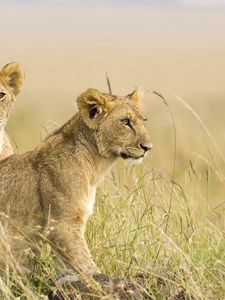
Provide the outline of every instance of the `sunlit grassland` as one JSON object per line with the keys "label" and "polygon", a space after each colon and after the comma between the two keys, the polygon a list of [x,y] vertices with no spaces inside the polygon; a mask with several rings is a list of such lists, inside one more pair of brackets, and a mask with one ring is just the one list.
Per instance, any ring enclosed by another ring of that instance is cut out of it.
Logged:
{"label": "sunlit grassland", "polygon": [[[197,152],[194,142],[191,146],[196,153],[185,156],[179,155],[179,141],[177,131],[183,131],[175,127],[175,132],[164,137],[163,147],[171,145],[173,149],[170,162],[171,172],[155,167],[153,157],[158,155],[156,153],[140,167],[118,167],[107,179],[104,186],[99,189],[96,208],[96,215],[89,224],[88,239],[100,265],[105,272],[122,276],[129,275],[134,277],[140,272],[149,274],[146,284],[152,292],[152,299],[162,299],[179,293],[179,289],[185,291],[185,299],[191,298],[198,299],[225,299],[225,249],[224,228],[225,224],[224,205],[224,156],[203,120],[187,104],[182,117],[186,118],[187,114],[192,114],[192,122],[188,129],[193,137],[207,140]],[[172,143],[169,142],[169,136],[173,139]],[[187,141],[187,147],[191,148]]]}
{"label": "sunlit grassland", "polygon": [[[98,189],[94,215],[89,219],[86,237],[95,261],[103,273],[121,278],[128,277],[135,281],[141,276],[143,285],[148,289],[152,299],[172,299],[176,295],[188,299],[225,299],[225,202],[224,139],[218,139],[222,131],[219,121],[213,113],[210,119],[205,120],[204,116],[209,104],[201,105],[195,110],[185,102],[173,97],[167,101],[168,106],[159,97],[151,95],[151,109],[145,111],[149,121],[148,127],[155,145],[151,153],[141,165],[137,166],[128,165],[121,161],[112,170]],[[1,294],[1,299],[14,299],[19,296],[23,299],[39,299],[48,293],[52,282],[57,276],[56,267],[51,257],[51,251],[48,246],[43,246],[40,257],[34,259],[38,265],[28,277],[15,274],[0,280]],[[61,267],[61,273],[66,272],[66,267]],[[103,295],[101,291],[97,295]]]}

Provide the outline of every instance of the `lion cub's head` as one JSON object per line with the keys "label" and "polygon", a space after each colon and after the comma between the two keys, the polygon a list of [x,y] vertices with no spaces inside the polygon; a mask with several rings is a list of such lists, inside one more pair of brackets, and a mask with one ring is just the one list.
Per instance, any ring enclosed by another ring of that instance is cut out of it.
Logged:
{"label": "lion cub's head", "polygon": [[24,77],[24,73],[22,67],[15,63],[9,63],[1,69],[0,70],[0,128],[5,125],[8,119],[8,115],[17,95],[18,95],[23,84]]}
{"label": "lion cub's head", "polygon": [[152,144],[150,142],[150,138],[144,124],[146,120],[139,108],[139,104],[142,93],[138,90],[135,91],[125,97],[121,97],[108,94],[101,93],[97,90],[93,89],[89,89],[80,95],[77,100],[79,110],[87,126],[93,130],[99,152],[103,157],[120,157],[131,160],[133,162],[140,162],[148,151],[152,148]]}

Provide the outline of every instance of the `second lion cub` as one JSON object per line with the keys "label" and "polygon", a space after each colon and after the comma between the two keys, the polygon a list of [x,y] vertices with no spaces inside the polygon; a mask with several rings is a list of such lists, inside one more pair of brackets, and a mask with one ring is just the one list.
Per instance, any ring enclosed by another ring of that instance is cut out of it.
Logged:
{"label": "second lion cub", "polygon": [[[38,238],[35,234],[35,227],[45,229],[49,224],[49,217],[53,219],[53,229],[50,234],[49,238],[64,258],[73,266],[86,273],[99,272],[93,260],[87,246],[84,235],[87,220],[92,213],[95,200],[96,187],[113,164],[119,158],[139,162],[152,147],[148,133],[144,125],[145,118],[139,109],[140,94],[137,90],[125,97],[121,97],[102,93],[94,89],[89,89],[77,98],[77,102],[79,110],[67,123],[50,135],[46,139],[37,149],[20,155],[13,155],[0,162],[0,208],[3,213],[0,219],[8,237],[8,242],[11,248],[5,246],[5,253],[0,255],[5,260],[8,251],[14,254],[17,260],[22,259],[26,245],[24,237],[34,240]],[[0,242],[0,251],[4,251],[4,244],[2,247]]]}
{"label": "second lion cub", "polygon": [[12,154],[13,150],[11,143],[7,134],[5,131],[5,126],[8,120],[9,113],[16,99],[16,97],[19,93],[23,84],[24,78],[24,73],[22,68],[18,64],[14,63],[9,63],[0,70],[0,160]]}

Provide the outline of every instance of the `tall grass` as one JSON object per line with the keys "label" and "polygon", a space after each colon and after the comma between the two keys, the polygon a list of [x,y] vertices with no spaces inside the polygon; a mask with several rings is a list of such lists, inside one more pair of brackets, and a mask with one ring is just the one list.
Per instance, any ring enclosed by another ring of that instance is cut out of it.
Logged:
{"label": "tall grass", "polygon": [[[86,236],[90,249],[97,264],[103,273],[121,278],[128,277],[134,281],[141,280],[143,286],[148,289],[152,299],[225,299],[225,254],[224,173],[223,151],[218,146],[206,125],[195,111],[183,100],[179,99],[185,109],[187,114],[191,113],[200,124],[199,131],[203,130],[210,138],[208,142],[212,144],[212,148],[209,152],[207,157],[198,156],[194,161],[189,157],[179,157],[178,144],[176,137],[176,122],[168,103],[162,95],[158,94],[167,106],[172,119],[174,146],[173,155],[170,159],[173,166],[171,172],[156,168],[150,155],[142,165],[136,167],[119,162],[112,172],[108,174],[104,182],[98,189],[94,215],[89,219]],[[41,249],[39,257],[33,257],[36,268],[28,275],[22,276],[17,270],[0,279],[0,299],[44,299],[53,285],[57,285],[57,277],[59,273],[66,273],[66,266],[55,264],[51,247],[47,244],[37,245]],[[99,299],[103,296],[102,291],[98,291]],[[4,235],[3,228],[0,234],[2,239]],[[220,199],[219,203],[214,201],[214,198]],[[198,136],[199,132],[192,133]]]}

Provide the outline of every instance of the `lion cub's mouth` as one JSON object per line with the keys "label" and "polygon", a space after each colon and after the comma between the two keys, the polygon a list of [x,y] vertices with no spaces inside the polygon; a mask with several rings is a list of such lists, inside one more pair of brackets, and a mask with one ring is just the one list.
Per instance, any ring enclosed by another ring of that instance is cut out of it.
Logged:
{"label": "lion cub's mouth", "polygon": [[126,160],[127,159],[139,159],[144,157],[144,155],[142,155],[138,157],[134,157],[125,153],[121,153],[121,157]]}
{"label": "lion cub's mouth", "polygon": [[121,157],[124,159],[128,159],[130,157],[125,153],[121,153]]}

